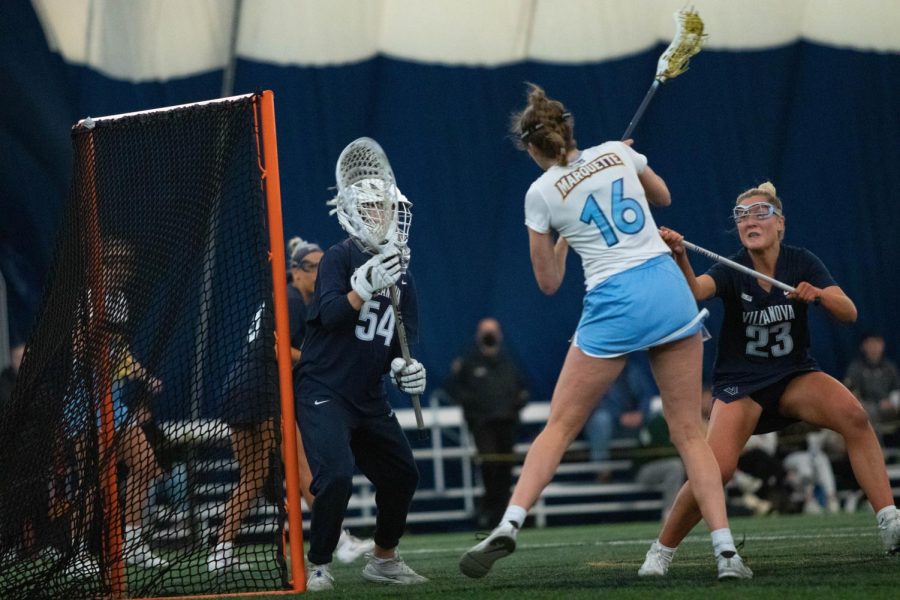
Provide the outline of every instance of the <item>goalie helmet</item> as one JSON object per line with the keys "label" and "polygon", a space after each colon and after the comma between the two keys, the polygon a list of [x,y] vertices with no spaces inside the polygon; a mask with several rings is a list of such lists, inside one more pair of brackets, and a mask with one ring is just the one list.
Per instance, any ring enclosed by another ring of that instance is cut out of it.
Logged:
{"label": "goalie helmet", "polygon": [[327,204],[334,206],[329,214],[336,214],[340,224],[363,251],[373,254],[383,252],[392,246],[399,249],[405,264],[409,257],[408,238],[412,216],[411,203],[397,188],[393,172],[386,156],[379,144],[370,138],[364,137],[351,142],[342,152],[336,166],[337,196]]}

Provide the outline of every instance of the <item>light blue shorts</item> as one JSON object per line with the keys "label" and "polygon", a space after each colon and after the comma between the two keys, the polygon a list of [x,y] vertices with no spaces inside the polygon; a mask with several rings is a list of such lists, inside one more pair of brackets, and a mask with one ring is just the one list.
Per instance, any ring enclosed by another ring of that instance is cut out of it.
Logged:
{"label": "light blue shorts", "polygon": [[573,340],[574,345],[591,357],[611,358],[667,343],[690,336],[703,329],[703,323],[708,315],[707,309],[699,310],[683,274],[670,256],[661,255],[638,266],[612,276],[591,289],[584,298],[582,315]]}

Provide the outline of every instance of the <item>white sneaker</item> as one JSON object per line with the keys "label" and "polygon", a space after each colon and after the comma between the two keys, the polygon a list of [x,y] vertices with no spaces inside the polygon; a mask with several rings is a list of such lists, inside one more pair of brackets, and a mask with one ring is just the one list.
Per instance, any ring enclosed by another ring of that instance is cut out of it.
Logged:
{"label": "white sneaker", "polygon": [[79,579],[92,577],[96,577],[100,575],[100,567],[98,562],[93,556],[86,552],[82,552],[74,557],[70,563],[65,568],[63,572],[65,576],[75,579]]}
{"label": "white sneaker", "polygon": [[343,563],[352,563],[364,554],[372,552],[374,548],[375,544],[373,539],[360,539],[350,534],[348,530],[343,529],[336,550],[335,555],[338,560]]}
{"label": "white sneaker", "polygon": [[234,553],[233,544],[227,543],[217,544],[207,558],[207,569],[209,572],[222,571],[247,571],[251,569],[250,565],[240,560]]}
{"label": "white sneaker", "polygon": [[403,560],[396,552],[394,557],[385,559],[378,558],[371,554],[367,554],[367,563],[362,572],[362,576],[369,581],[384,583],[406,585],[425,583],[428,579],[414,572]]}
{"label": "white sneaker", "polygon": [[144,568],[159,568],[166,567],[170,564],[167,560],[155,554],[146,543],[141,543],[125,549],[124,556],[126,564]]}
{"label": "white sneaker", "polygon": [[307,566],[307,577],[306,590],[310,592],[324,591],[334,589],[334,579],[330,572],[330,564],[317,565],[310,563]]}
{"label": "white sneaker", "polygon": [[718,580],[733,579],[751,579],[753,576],[751,569],[744,564],[742,558],[736,553],[729,557],[719,555],[717,558]]}
{"label": "white sneaker", "polygon": [[140,529],[126,526],[125,531],[125,537],[123,554],[126,564],[146,568],[158,568],[168,566],[168,561],[154,554],[148,544],[143,541]]}
{"label": "white sneaker", "polygon": [[639,569],[638,574],[641,577],[662,577],[666,575],[669,567],[674,556],[674,552],[663,550],[658,541],[654,541],[646,554],[645,559],[642,565]]}
{"label": "white sneaker", "polygon": [[472,578],[480,578],[485,576],[490,570],[495,561],[511,554],[515,550],[516,544],[517,528],[507,520],[496,527],[489,536],[473,547],[460,558],[459,567],[462,574]]}
{"label": "white sneaker", "polygon": [[888,520],[878,526],[886,553],[893,555],[900,553],[900,517]]}

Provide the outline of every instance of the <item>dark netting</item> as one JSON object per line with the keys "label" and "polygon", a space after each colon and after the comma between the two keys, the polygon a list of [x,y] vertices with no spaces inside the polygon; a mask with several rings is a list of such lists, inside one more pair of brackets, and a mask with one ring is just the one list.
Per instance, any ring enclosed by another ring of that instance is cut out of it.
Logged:
{"label": "dark netting", "polygon": [[[255,125],[256,97],[97,121],[93,130],[79,125],[72,131],[77,164],[40,315],[27,349],[11,406],[4,407],[0,429],[0,598],[93,598],[115,593],[117,574],[125,580],[128,597],[143,597],[284,589],[286,573],[281,554],[283,524],[281,464],[275,457],[281,442],[274,345],[272,287],[264,195],[261,184],[260,149]],[[115,424],[106,443],[100,417],[104,406],[111,406]],[[124,561],[115,561],[115,535],[121,536]],[[118,498],[108,495],[115,484]]]}

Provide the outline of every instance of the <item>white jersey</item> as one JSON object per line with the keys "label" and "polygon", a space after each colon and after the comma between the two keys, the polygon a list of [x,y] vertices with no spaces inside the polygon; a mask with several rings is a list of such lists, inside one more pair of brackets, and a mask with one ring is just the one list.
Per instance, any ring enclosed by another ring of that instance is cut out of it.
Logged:
{"label": "white jersey", "polygon": [[526,194],[525,207],[525,224],[536,232],[546,233],[553,229],[566,239],[570,247],[581,256],[586,286],[589,290],[609,277],[670,251],[659,235],[638,175],[647,165],[647,158],[621,142],[612,141],[583,150],[578,158],[567,166],[553,166],[533,183]]}

